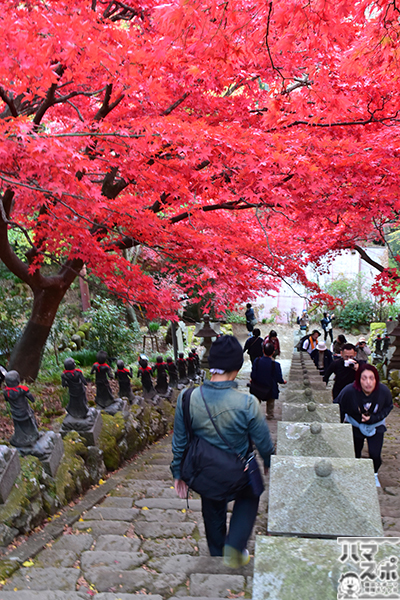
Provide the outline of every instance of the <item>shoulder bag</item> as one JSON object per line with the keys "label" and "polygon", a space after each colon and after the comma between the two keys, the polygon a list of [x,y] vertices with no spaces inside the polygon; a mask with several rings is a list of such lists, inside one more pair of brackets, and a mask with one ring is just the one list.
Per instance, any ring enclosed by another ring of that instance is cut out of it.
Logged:
{"label": "shoulder bag", "polygon": [[191,424],[189,408],[190,408],[190,397],[194,387],[188,390],[183,394],[182,404],[184,421],[189,440],[181,462],[181,479],[187,483],[188,487],[206,498],[217,500],[223,500],[232,498],[240,491],[250,484],[255,495],[261,495],[264,489],[262,477],[250,442],[250,454],[245,457],[236,453],[232,447],[223,436],[213,419],[204,397],[202,386],[200,392],[208,414],[218,435],[233,452],[228,452],[217,447],[194,434]]}

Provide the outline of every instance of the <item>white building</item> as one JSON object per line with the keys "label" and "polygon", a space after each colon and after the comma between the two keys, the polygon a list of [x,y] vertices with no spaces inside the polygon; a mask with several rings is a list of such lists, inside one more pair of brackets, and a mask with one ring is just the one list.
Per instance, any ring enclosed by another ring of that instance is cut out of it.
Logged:
{"label": "white building", "polygon": [[[254,304],[257,309],[259,320],[271,317],[271,309],[278,309],[280,316],[277,317],[277,322],[286,323],[290,322],[290,315],[293,310],[298,316],[303,310],[308,308],[307,298],[308,294],[304,287],[288,279],[288,284],[283,281],[279,292],[271,292],[270,296],[259,296]],[[358,252],[354,251],[344,251],[336,257],[326,269],[327,273],[319,274],[311,264],[308,268],[306,274],[310,280],[318,283],[322,289],[339,277],[344,276],[351,279],[362,273],[363,287],[369,289],[373,283],[376,275],[380,272],[363,260]],[[388,263],[388,252],[386,247],[374,246],[364,249],[374,261],[386,267]]]}

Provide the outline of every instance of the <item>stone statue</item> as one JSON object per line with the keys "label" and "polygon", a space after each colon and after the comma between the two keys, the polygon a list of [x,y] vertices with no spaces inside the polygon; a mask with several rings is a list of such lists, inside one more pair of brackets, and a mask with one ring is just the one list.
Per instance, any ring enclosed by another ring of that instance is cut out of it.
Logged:
{"label": "stone statue", "polygon": [[189,352],[187,360],[187,374],[190,379],[194,379],[196,376],[196,362],[192,352]]}
{"label": "stone statue", "polygon": [[168,391],[168,380],[166,367],[167,367],[166,363],[163,360],[162,356],[158,356],[156,360],[156,364],[153,368],[153,373],[157,372],[157,380],[155,388],[157,393],[161,395],[166,395]]}
{"label": "stone statue", "polygon": [[111,368],[107,363],[108,357],[106,351],[99,351],[96,356],[97,360],[93,365],[91,370],[91,374],[95,373],[96,385],[96,395],[95,402],[100,408],[104,409],[113,404],[114,404],[114,399],[109,381],[109,379],[113,379],[113,374]]}
{"label": "stone statue", "polygon": [[148,364],[148,360],[142,356],[139,361],[138,377],[142,380],[143,397],[146,399],[152,399],[156,394],[153,384],[152,377],[151,378],[152,372],[152,368]]}
{"label": "stone statue", "polygon": [[69,402],[65,410],[73,417],[78,419],[82,419],[86,418],[89,409],[87,401],[85,386],[88,384],[84,377],[82,371],[76,368],[75,361],[71,358],[67,358],[64,362],[64,370],[61,376],[62,386],[69,389]]}
{"label": "stone statue", "polygon": [[180,383],[188,383],[187,372],[187,367],[183,352],[180,352],[178,356],[177,363],[178,372],[179,380]]}
{"label": "stone statue", "polygon": [[166,368],[168,372],[169,378],[169,384],[172,388],[176,388],[178,383],[178,373],[177,368],[171,357],[167,357],[167,363]]}
{"label": "stone statue", "polygon": [[192,347],[191,352],[195,361],[196,367],[196,374],[200,374],[201,369],[200,368],[200,358],[195,348],[193,348]]}
{"label": "stone statue", "polygon": [[133,375],[132,368],[129,369],[125,367],[123,360],[117,360],[117,371],[115,371],[115,378],[119,384],[119,395],[121,398],[126,397],[131,405],[134,399],[130,381]]}
{"label": "stone statue", "polygon": [[39,438],[39,432],[33,410],[29,405],[29,402],[33,403],[35,400],[28,387],[24,385],[20,385],[20,377],[18,371],[12,370],[7,373],[5,377],[5,385],[3,392],[6,402],[9,404],[14,426],[14,433],[10,440],[11,444],[16,447],[28,447],[34,445]]}

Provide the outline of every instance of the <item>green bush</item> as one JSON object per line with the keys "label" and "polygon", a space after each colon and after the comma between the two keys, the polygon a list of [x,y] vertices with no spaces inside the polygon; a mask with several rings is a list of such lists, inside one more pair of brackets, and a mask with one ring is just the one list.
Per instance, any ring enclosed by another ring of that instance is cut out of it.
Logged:
{"label": "green bush", "polygon": [[148,329],[150,333],[157,333],[160,327],[160,324],[156,322],[153,321],[148,323]]}
{"label": "green bush", "polygon": [[244,314],[236,312],[231,311],[227,311],[225,319],[227,323],[231,323],[246,324],[246,318]]}
{"label": "green bush", "polygon": [[8,360],[13,348],[20,336],[23,328],[27,320],[32,301],[28,294],[24,285],[17,283],[9,283],[1,282],[0,289],[0,354],[4,360]]}
{"label": "green bush", "polygon": [[90,338],[87,344],[87,348],[94,351],[105,350],[110,358],[116,358],[123,355],[131,354],[138,334],[130,327],[126,323],[125,313],[124,309],[109,301],[105,301],[96,297],[93,301],[93,308],[84,315],[91,320]]}
{"label": "green bush", "polygon": [[85,349],[77,352],[71,352],[70,355],[74,360],[77,366],[86,367],[92,366],[96,361],[97,350],[94,350]]}
{"label": "green bush", "polygon": [[351,330],[357,328],[361,325],[369,325],[373,318],[373,303],[368,300],[360,302],[356,301],[348,303],[342,310],[338,319],[338,325],[346,330]]}

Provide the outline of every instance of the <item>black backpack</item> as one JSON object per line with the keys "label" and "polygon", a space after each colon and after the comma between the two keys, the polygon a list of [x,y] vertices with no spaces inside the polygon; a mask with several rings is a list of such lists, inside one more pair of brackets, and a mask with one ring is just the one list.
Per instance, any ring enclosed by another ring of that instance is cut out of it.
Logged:
{"label": "black backpack", "polygon": [[304,342],[310,337],[309,334],[307,334],[300,339],[295,348],[296,348],[298,352],[305,351],[306,351],[303,347]]}

